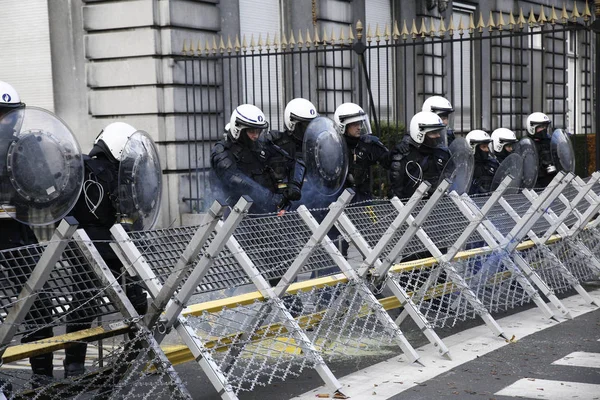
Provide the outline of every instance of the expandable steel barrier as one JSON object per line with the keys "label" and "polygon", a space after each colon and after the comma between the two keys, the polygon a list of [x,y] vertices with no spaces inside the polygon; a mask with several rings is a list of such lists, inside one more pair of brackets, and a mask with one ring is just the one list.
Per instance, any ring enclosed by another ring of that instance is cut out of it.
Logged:
{"label": "expandable steel barrier", "polygon": [[[131,398],[141,396],[193,398],[171,363],[194,360],[223,399],[236,399],[239,393],[301,375],[305,369],[314,369],[331,392],[342,398],[341,385],[327,364],[334,360],[402,351],[408,360],[420,365],[420,356],[404,333],[407,317],[444,358],[453,356],[435,330],[474,318],[482,318],[494,336],[509,337],[492,315],[533,301],[547,317],[559,320],[572,315],[555,294],[575,289],[587,303],[599,304],[580,286],[583,281],[600,277],[600,233],[596,216],[600,209],[600,174],[595,174],[586,181],[560,173],[545,190],[509,192],[510,176],[490,195],[471,197],[445,192],[450,184],[445,180],[433,192],[423,183],[410,199],[375,200],[367,203],[352,203],[353,192],[347,190],[325,210],[300,209],[280,215],[248,215],[252,200],[242,197],[224,220],[225,206],[215,202],[199,226],[127,233],[120,225],[113,226],[111,245],[125,267],[119,277],[114,275],[83,230],[77,230],[76,221],[63,221],[50,242],[0,252],[3,278],[0,294],[2,353],[3,357],[2,376],[6,398],[24,398],[42,395],[57,399],[87,394],[102,398]],[[44,381],[32,377],[30,371],[15,364],[19,359],[54,352],[58,362],[63,348],[78,342],[90,342],[103,339],[104,346],[87,349],[92,360],[84,375],[63,379]],[[127,287],[137,283],[124,279],[128,274],[142,280],[151,298],[148,313],[139,316],[127,295]],[[17,340],[54,326],[56,336],[35,343],[19,345]],[[64,326],[77,324],[101,316],[98,327],[61,335]],[[172,331],[185,346],[167,347],[163,342]],[[334,243],[340,234],[352,249],[347,256]],[[395,321],[386,310],[401,307],[401,313]],[[311,279],[295,284],[299,276]],[[380,298],[384,291],[393,297]]]}

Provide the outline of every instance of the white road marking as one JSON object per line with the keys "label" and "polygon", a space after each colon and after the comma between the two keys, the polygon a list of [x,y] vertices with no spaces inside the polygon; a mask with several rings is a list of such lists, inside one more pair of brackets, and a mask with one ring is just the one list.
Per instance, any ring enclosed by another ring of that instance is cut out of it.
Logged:
{"label": "white road marking", "polygon": [[600,353],[578,352],[573,352],[562,358],[553,362],[552,365],[561,365],[581,367],[600,368]]}
{"label": "white road marking", "polygon": [[502,396],[514,396],[520,398],[531,398],[549,400],[565,400],[569,399],[588,400],[600,399],[600,384],[591,384],[550,380],[525,378],[517,381],[513,384],[495,393],[495,395]]}
{"label": "white road marking", "polygon": [[[451,361],[445,359],[438,356],[437,348],[430,344],[417,349],[421,357],[419,361],[426,367],[415,364],[411,364],[403,354],[343,377],[338,377],[343,387],[341,391],[353,400],[370,400],[387,399],[409,389],[465,363],[509,344],[504,339],[494,337],[486,325],[481,325],[442,339],[450,351]],[[496,320],[509,338],[514,335],[516,340],[557,325],[555,321],[544,318],[538,308],[536,307]],[[573,317],[597,310],[596,306],[583,303],[579,294],[561,300],[566,307],[570,309]],[[328,387],[322,386],[296,397],[292,400],[314,400],[316,395],[330,393]],[[588,292],[594,297],[599,294],[600,290]],[[600,397],[600,388],[596,388],[598,394]]]}

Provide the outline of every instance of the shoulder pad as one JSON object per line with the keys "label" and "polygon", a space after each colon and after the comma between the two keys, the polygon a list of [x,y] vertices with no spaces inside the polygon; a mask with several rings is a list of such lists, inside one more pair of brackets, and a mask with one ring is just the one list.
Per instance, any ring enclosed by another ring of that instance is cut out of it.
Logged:
{"label": "shoulder pad", "polygon": [[360,141],[370,144],[373,143],[381,143],[378,137],[373,135],[367,134],[360,136]]}
{"label": "shoulder pad", "polygon": [[223,153],[226,149],[223,143],[221,142],[217,142],[214,146],[212,152],[218,154]]}
{"label": "shoulder pad", "polygon": [[264,134],[264,138],[268,141],[276,143],[276,142],[280,141],[283,137],[283,132],[275,130],[270,130],[272,131],[269,131]]}

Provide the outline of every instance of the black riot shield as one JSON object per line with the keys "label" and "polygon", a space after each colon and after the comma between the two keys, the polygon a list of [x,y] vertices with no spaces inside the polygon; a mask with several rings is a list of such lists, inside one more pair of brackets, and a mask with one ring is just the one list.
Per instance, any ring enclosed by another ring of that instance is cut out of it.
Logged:
{"label": "black riot shield", "polygon": [[554,166],[555,165],[561,170],[567,172],[575,172],[575,156],[572,143],[567,133],[560,129],[556,129],[553,133],[551,139],[551,153]]}
{"label": "black riot shield", "polygon": [[514,147],[513,153],[518,154],[522,157],[523,165],[521,187],[523,188],[530,189],[534,188],[537,180],[539,164],[537,151],[534,143],[531,138],[525,137],[520,140]]}
{"label": "black riot shield", "polygon": [[451,184],[448,190],[448,193],[454,191],[459,194],[467,193],[471,185],[474,169],[474,160],[471,148],[464,138],[455,138],[452,142],[449,148],[451,156],[442,173],[438,185],[445,179],[450,180]]}
{"label": "black riot shield", "polygon": [[130,224],[132,230],[142,230],[151,229],[156,223],[160,207],[162,192],[162,172],[157,149],[151,137],[145,131],[136,131],[128,140],[122,152],[118,180],[119,193],[118,200],[121,223]]}
{"label": "black riot shield", "polygon": [[61,219],[74,207],[82,188],[84,172],[83,162],[79,145],[75,137],[67,125],[55,115],[44,109],[33,107],[26,107],[9,112],[0,119],[0,189],[2,193],[0,200],[0,207],[18,221],[30,225],[49,225]]}
{"label": "black riot shield", "polygon": [[303,150],[306,167],[306,175],[307,183],[304,187],[311,187],[323,195],[332,195],[337,193],[342,187],[345,181],[348,170],[348,160],[346,144],[343,138],[337,132],[333,121],[326,117],[316,117],[308,126],[304,134]]}
{"label": "black riot shield", "polygon": [[499,166],[492,180],[490,191],[496,190],[503,180],[510,175],[513,179],[507,189],[507,193],[516,193],[521,186],[523,174],[523,158],[517,153],[514,152],[506,157]]}

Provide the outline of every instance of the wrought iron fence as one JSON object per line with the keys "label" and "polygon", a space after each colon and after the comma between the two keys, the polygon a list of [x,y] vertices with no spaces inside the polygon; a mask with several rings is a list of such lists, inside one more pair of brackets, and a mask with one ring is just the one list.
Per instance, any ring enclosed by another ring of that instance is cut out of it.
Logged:
{"label": "wrought iron fence", "polygon": [[[523,136],[525,119],[530,112],[545,111],[556,128],[563,128],[574,135],[579,175],[586,176],[595,169],[590,154],[594,154],[593,123],[593,86],[591,14],[587,5],[581,14],[575,4],[572,11],[541,8],[536,12],[531,8],[529,16],[498,13],[489,15],[485,24],[483,15],[457,10],[449,19],[423,18],[410,24],[386,23],[365,29],[360,22],[337,33],[316,30],[263,37],[221,38],[203,43],[184,42],[183,55],[175,60],[185,78],[186,141],[178,143],[187,146],[189,183],[183,182],[184,201],[188,203],[192,212],[204,209],[212,201],[208,177],[210,148],[221,136],[233,107],[243,103],[254,103],[266,113],[271,129],[283,129],[283,109],[291,98],[303,97],[313,102],[321,115],[332,117],[336,107],[345,102],[354,102],[362,106],[371,116],[373,131],[390,147],[403,135],[405,126],[427,97],[439,94],[450,99],[456,111],[450,124],[460,136],[474,129],[492,130],[504,126]],[[385,181],[385,174],[375,173],[375,194],[385,194],[378,186]]]}

